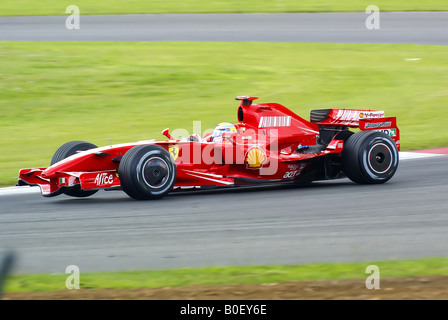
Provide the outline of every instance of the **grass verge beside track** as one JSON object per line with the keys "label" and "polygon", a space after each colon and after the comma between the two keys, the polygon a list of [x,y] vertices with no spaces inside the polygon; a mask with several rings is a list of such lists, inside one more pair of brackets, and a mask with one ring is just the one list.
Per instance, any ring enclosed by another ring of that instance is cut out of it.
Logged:
{"label": "grass verge beside track", "polygon": [[[380,273],[380,278],[439,275],[448,275],[448,258],[436,257],[411,260],[395,260],[351,263],[320,263],[305,265],[275,266],[212,267],[196,269],[187,268],[183,269],[115,272],[99,273],[81,273],[80,278],[80,288],[85,289],[102,289],[106,288],[121,289],[186,286],[191,285],[218,285],[276,283],[292,281],[336,279],[366,279],[370,274],[366,274],[366,267],[370,265],[378,266]],[[65,282],[69,274],[55,274],[51,275],[16,275],[7,280],[6,292],[39,292],[59,290],[65,290]]]}
{"label": "grass verge beside track", "polygon": [[0,5],[0,15],[6,16],[17,15],[64,15],[66,7],[73,4],[78,6],[82,14],[132,14],[155,13],[229,13],[254,12],[364,12],[369,4],[373,4],[379,7],[381,11],[441,11],[448,10],[448,2],[440,0],[397,0],[393,1],[385,0],[377,0],[372,3],[364,0],[333,1],[329,0],[251,0],[241,1],[233,0],[219,1],[201,0],[174,0],[169,1],[163,0],[130,0],[126,1],[112,0],[81,0],[71,1],[41,0],[37,1],[31,0],[1,0]]}
{"label": "grass verge beside track", "polygon": [[236,122],[237,102],[233,100],[236,95],[254,95],[260,97],[260,102],[279,102],[308,120],[310,109],[325,108],[360,108],[386,110],[386,115],[397,116],[402,136],[401,142],[403,150],[440,147],[448,146],[448,131],[444,130],[448,113],[448,46],[349,44],[176,42],[0,42],[0,152],[0,186],[15,185],[19,168],[48,166],[52,155],[59,146],[70,140],[85,140],[101,146],[111,143],[120,143],[154,138],[164,139],[160,132],[164,128],[193,130],[193,121],[202,120],[202,132],[223,121]]}

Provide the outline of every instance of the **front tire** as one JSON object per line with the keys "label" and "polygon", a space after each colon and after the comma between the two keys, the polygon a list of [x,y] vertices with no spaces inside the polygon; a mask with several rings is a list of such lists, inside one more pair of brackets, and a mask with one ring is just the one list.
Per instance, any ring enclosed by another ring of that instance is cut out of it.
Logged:
{"label": "front tire", "polygon": [[393,177],[398,167],[399,159],[399,154],[395,142],[387,135],[383,133],[375,131],[360,131],[349,137],[343,151],[343,170],[348,178],[354,182],[361,184],[376,184],[385,183]]}
{"label": "front tire", "polygon": [[167,150],[162,147],[155,145],[142,145],[131,148],[122,158],[118,171],[123,191],[133,199],[140,200],[160,199],[172,190],[176,179],[176,166],[173,159]]}
{"label": "front tire", "polygon": [[[57,150],[53,156],[51,161],[51,165],[52,165],[66,158],[75,154],[80,151],[84,151],[92,149],[97,148],[97,146],[91,143],[82,141],[71,141],[64,144],[59,148]],[[78,188],[64,189],[61,193],[63,193],[69,196],[76,197],[88,197],[96,193],[99,190],[82,190]]]}

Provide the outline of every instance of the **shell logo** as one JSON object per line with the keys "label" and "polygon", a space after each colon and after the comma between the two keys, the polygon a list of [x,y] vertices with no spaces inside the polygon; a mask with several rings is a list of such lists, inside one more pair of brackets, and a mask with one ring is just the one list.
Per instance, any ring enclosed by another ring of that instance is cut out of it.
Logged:
{"label": "shell logo", "polygon": [[256,147],[253,147],[248,150],[245,157],[245,161],[247,164],[248,168],[259,168],[266,163],[267,158],[265,153],[263,150]]}
{"label": "shell logo", "polygon": [[363,118],[364,116],[365,115],[361,112],[359,115],[359,118]]}

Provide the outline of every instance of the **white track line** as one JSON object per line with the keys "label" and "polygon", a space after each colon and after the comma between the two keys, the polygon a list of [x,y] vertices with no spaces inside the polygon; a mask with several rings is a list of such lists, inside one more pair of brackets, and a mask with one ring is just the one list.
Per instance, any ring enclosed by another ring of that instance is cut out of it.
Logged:
{"label": "white track line", "polygon": [[0,188],[0,196],[16,195],[21,194],[29,194],[36,193],[40,192],[40,188],[36,186],[19,186],[21,187],[16,186],[14,187],[10,187]]}
{"label": "white track line", "polygon": [[399,155],[399,160],[419,159],[426,158],[441,156],[447,156],[444,154],[424,153],[412,152],[400,152]]}
{"label": "white track line", "polygon": [[[36,186],[31,187],[29,186],[23,186],[19,187],[10,187],[0,188],[0,196],[14,195],[23,194],[29,194],[40,193],[40,188]],[[400,152],[399,155],[400,161],[405,160],[418,159],[434,157],[441,156],[448,156],[444,154],[425,153],[411,152]]]}

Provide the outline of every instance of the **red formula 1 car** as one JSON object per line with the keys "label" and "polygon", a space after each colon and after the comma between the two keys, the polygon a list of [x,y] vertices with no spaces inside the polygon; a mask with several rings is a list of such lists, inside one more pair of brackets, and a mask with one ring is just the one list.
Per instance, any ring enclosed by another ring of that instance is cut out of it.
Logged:
{"label": "red formula 1 car", "polygon": [[[101,147],[83,141],[72,141],[61,146],[54,155],[48,168],[21,169],[18,185],[39,185],[43,195],[48,197],[62,194],[77,197],[88,197],[101,189],[110,190],[121,189],[132,198],[141,200],[161,198],[175,188],[190,187],[235,186],[270,182],[306,182],[347,177],[356,183],[367,184],[377,184],[386,182],[396,173],[399,160],[398,152],[400,148],[399,133],[395,117],[385,117],[383,111],[340,109],[326,109],[312,110],[308,121],[300,117],[282,105],[275,103],[252,104],[256,97],[241,96],[236,99],[241,101],[237,111],[238,124],[224,124],[213,133],[202,138],[194,134],[185,139],[174,139],[166,128],[162,133],[169,139],[165,141],[151,140]],[[353,133],[349,128],[359,128],[359,132]]]}

